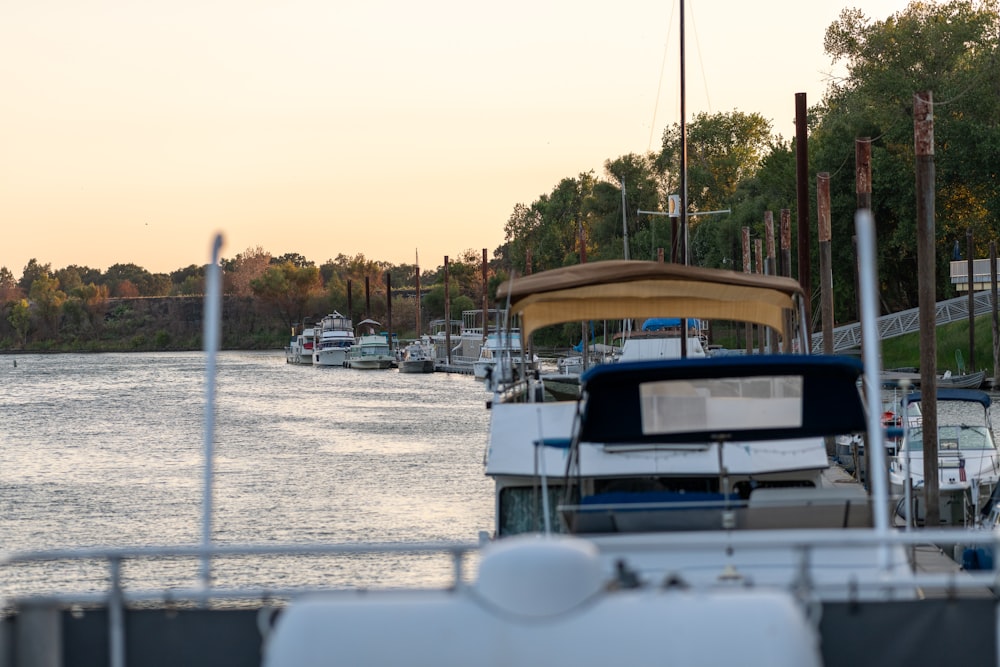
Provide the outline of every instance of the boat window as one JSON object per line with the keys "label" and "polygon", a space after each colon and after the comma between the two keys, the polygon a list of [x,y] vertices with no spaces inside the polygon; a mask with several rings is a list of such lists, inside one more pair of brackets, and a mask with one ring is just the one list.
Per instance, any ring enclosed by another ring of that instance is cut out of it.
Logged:
{"label": "boat window", "polygon": [[[994,449],[995,445],[986,427],[982,426],[956,425],[939,426],[938,433],[938,451],[961,450],[981,450]],[[921,428],[910,428],[908,446],[911,451],[923,451],[923,434]]]}
{"label": "boat window", "polygon": [[701,431],[746,430],[801,427],[803,410],[803,378],[799,376],[758,376],[750,378],[716,378],[660,381],[643,383],[640,387],[642,428],[644,434],[662,434]]}

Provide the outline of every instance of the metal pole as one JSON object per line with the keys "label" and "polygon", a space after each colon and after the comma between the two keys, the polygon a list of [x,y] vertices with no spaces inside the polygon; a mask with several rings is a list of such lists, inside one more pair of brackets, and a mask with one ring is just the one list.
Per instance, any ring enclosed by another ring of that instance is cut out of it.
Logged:
{"label": "metal pole", "polygon": [[680,28],[679,32],[680,68],[680,186],[680,245],[681,264],[689,265],[688,234],[687,160],[686,107],[685,22],[685,5],[684,0],[679,1],[679,16]]}
{"label": "metal pole", "polygon": [[204,321],[204,350],[206,358],[204,433],[203,508],[202,525],[202,545],[204,552],[201,559],[200,576],[202,588],[207,591],[211,583],[211,564],[208,552],[212,541],[214,446],[216,373],[216,361],[221,331],[221,282],[219,256],[222,244],[222,234],[217,234],[212,245],[210,262],[206,268],[206,287]]}
{"label": "metal pole", "polygon": [[[785,277],[791,277],[791,252],[790,209],[782,209],[780,212],[779,229],[780,235],[780,253],[781,263],[780,274]],[[782,350],[787,353],[792,351],[793,339],[792,335],[786,335],[782,343]],[[790,312],[785,315],[786,330],[791,333],[792,327],[792,320]],[[808,353],[808,349],[802,351]],[[808,335],[806,339],[808,342]]]}
{"label": "metal pole", "polygon": [[808,140],[807,112],[806,93],[795,93],[796,118],[796,174],[798,233],[798,279],[805,295],[806,319],[809,329],[807,333],[812,334],[811,305],[812,294],[811,290],[809,228]]}
{"label": "metal pole", "polygon": [[444,256],[444,293],[445,305],[444,303],[446,326],[445,334],[446,348],[446,362],[450,368],[452,361],[451,328],[450,292],[449,283],[449,260],[448,256]]}
{"label": "metal pole", "polygon": [[[886,454],[883,436],[883,429],[880,419],[882,411],[879,381],[880,342],[877,323],[877,263],[875,249],[874,221],[869,210],[860,210],[855,217],[856,232],[859,242],[859,251],[862,315],[863,362],[867,388],[866,397],[868,408],[868,449],[870,450],[873,470],[882,471],[886,469]],[[880,538],[889,539],[889,516],[887,480],[885,474],[874,474],[870,475],[875,511],[874,520],[876,533]],[[879,549],[880,567],[887,571],[890,566],[889,546],[884,542]]]}
{"label": "metal pole", "polygon": [[914,132],[916,167],[916,194],[918,270],[918,291],[920,335],[921,379],[924,463],[925,525],[935,528],[940,524],[937,432],[938,428],[936,395],[937,383],[936,308],[934,182],[935,178],[932,92],[926,91],[914,95]]}

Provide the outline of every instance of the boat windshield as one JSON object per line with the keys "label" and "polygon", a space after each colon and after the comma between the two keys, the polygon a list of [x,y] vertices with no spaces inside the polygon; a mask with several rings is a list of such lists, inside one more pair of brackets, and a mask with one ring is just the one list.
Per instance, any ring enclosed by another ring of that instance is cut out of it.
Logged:
{"label": "boat windshield", "polygon": [[802,426],[803,404],[803,380],[801,376],[761,376],[737,378],[716,378],[657,381],[641,383],[640,389],[642,428],[644,434],[662,434],[706,431],[781,428],[796,428]]}
{"label": "boat windshield", "polygon": [[[939,426],[938,433],[938,451],[961,450],[969,451],[974,450],[985,450],[994,449],[995,446],[987,428],[983,426],[955,425]],[[910,451],[923,451],[923,430],[919,427],[910,429],[908,444]]]}

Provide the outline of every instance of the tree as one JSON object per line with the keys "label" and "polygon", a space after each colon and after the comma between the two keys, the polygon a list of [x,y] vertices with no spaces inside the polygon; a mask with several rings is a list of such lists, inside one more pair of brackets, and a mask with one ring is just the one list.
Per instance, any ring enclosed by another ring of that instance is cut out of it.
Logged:
{"label": "tree", "polygon": [[21,298],[21,291],[11,271],[5,265],[0,268],[0,304],[6,303]]}
{"label": "tree", "polygon": [[27,335],[30,329],[31,317],[30,305],[27,299],[22,298],[13,304],[8,320],[17,335],[19,344],[23,347],[27,340]]}
{"label": "tree", "polygon": [[250,285],[253,280],[260,277],[270,265],[271,255],[259,245],[249,248],[229,262],[222,260],[225,267],[224,280],[226,292],[239,296],[251,296],[253,292]]}
{"label": "tree", "polygon": [[41,264],[35,258],[31,258],[23,270],[21,279],[18,283],[18,287],[26,293],[30,291],[33,281],[40,276],[47,276],[51,274],[51,264]]}
{"label": "tree", "polygon": [[[687,158],[688,236],[690,261],[695,265],[735,268],[730,262],[739,254],[742,220],[731,215],[697,216],[698,211],[735,210],[739,203],[740,185],[754,178],[768,155],[779,145],[780,139],[773,136],[770,122],[757,113],[746,113],[734,110],[728,113],[698,113],[687,127]],[[662,149],[657,158],[658,167],[668,176],[667,181],[673,193],[679,187],[681,137],[679,123],[664,131]],[[759,226],[763,217],[756,217]]]}
{"label": "tree", "polygon": [[[963,241],[967,227],[973,229],[980,257],[997,234],[997,213],[1000,209],[1000,182],[996,177],[996,157],[1000,152],[1000,56],[997,27],[1000,17],[996,0],[957,0],[946,3],[915,2],[885,20],[871,20],[858,9],[843,10],[838,20],[827,29],[824,45],[833,60],[845,63],[849,76],[832,82],[823,103],[821,120],[815,131],[832,172],[852,150],[855,136],[872,136],[873,212],[878,226],[880,274],[883,280],[882,295],[893,311],[913,306],[916,301],[916,224],[912,113],[914,93],[931,90],[934,100],[936,238],[940,298],[951,293],[947,267],[950,247],[957,238]],[[833,219],[849,220],[853,204],[849,199],[833,211]]]}
{"label": "tree", "polygon": [[298,267],[289,261],[282,264],[268,267],[259,278],[251,280],[250,286],[254,294],[263,302],[273,307],[289,328],[301,322],[308,311],[307,307],[311,299],[320,295],[322,287],[318,268],[314,266]]}

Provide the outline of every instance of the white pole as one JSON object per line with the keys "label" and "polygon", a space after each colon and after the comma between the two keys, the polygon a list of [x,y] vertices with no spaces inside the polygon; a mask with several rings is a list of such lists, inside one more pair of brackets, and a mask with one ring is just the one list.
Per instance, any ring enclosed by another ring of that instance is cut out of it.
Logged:
{"label": "white pole", "polygon": [[[858,211],[855,216],[856,233],[858,241],[859,280],[860,288],[863,361],[868,409],[868,445],[870,452],[871,469],[869,473],[873,492],[875,532],[879,537],[888,540],[889,536],[887,479],[885,475],[886,459],[883,428],[881,422],[881,403],[879,373],[880,343],[877,327],[878,308],[877,299],[877,264],[875,252],[874,220],[870,210],[864,209]],[[888,572],[890,565],[888,541],[882,543],[879,552],[880,567]]]}
{"label": "white pole", "polygon": [[202,545],[204,551],[202,556],[200,576],[203,589],[207,591],[210,585],[211,573],[210,557],[208,553],[212,538],[214,429],[215,421],[214,417],[216,378],[216,360],[221,330],[221,270],[219,264],[219,256],[222,244],[222,234],[217,234],[213,242],[210,262],[206,268],[206,275],[203,339],[206,362],[204,430],[204,469]]}

